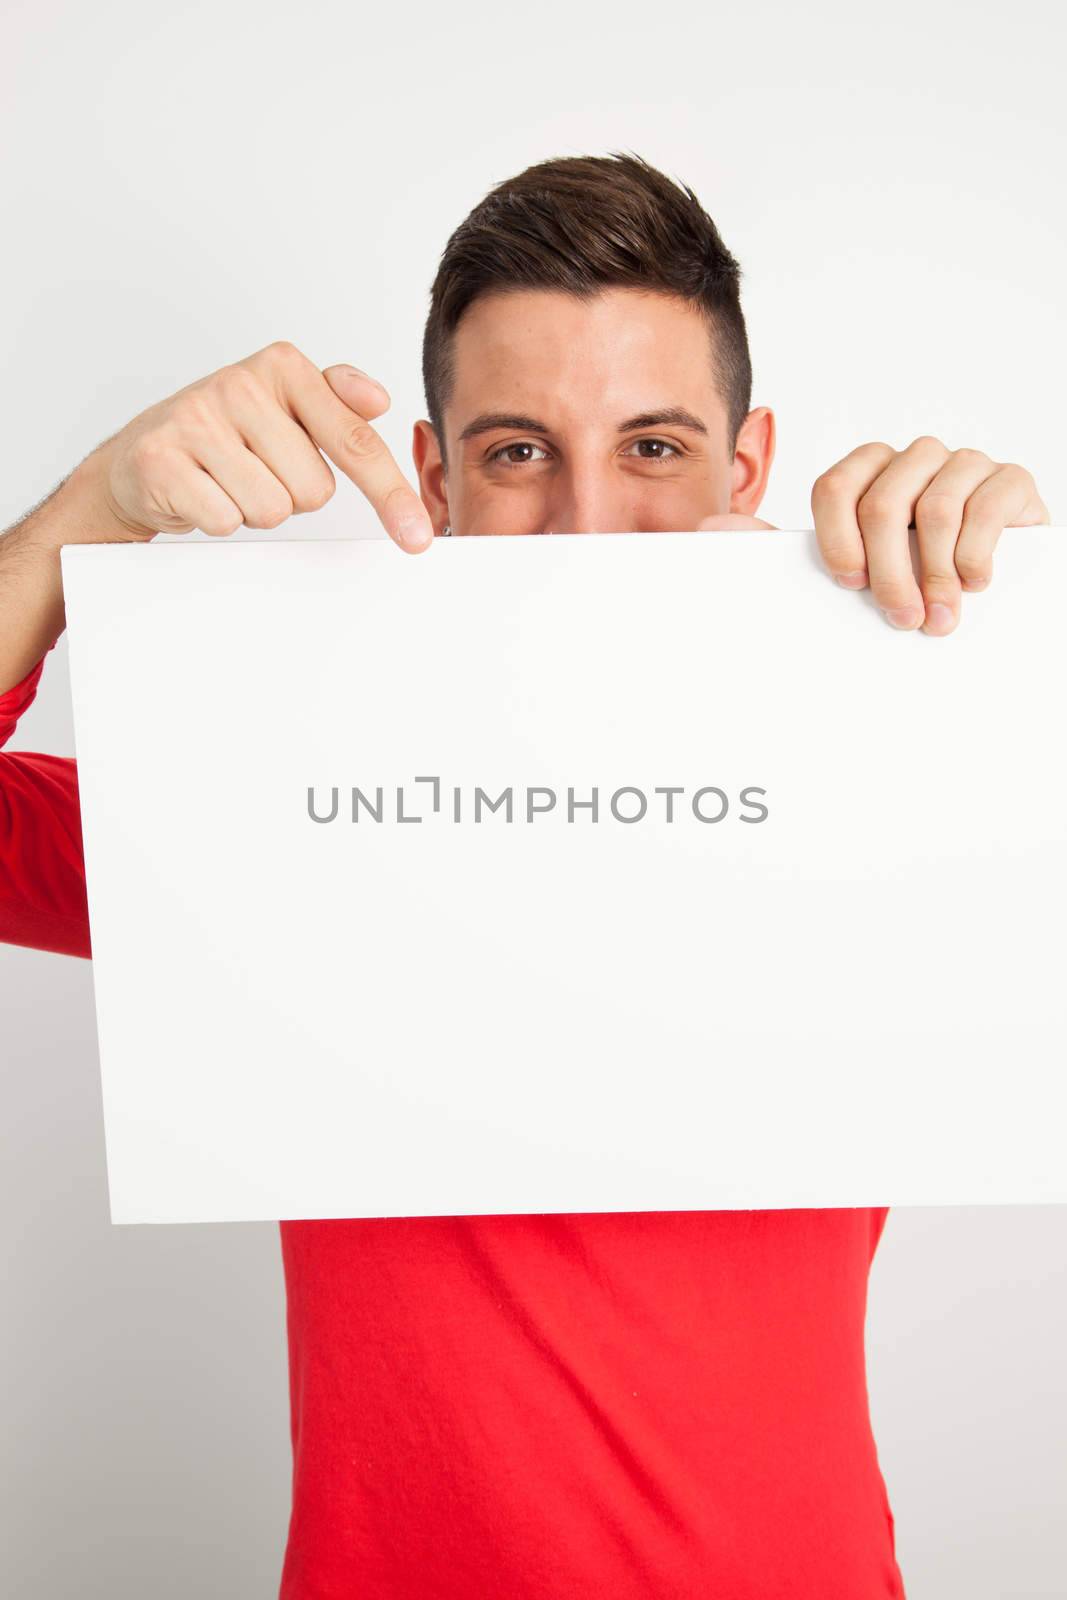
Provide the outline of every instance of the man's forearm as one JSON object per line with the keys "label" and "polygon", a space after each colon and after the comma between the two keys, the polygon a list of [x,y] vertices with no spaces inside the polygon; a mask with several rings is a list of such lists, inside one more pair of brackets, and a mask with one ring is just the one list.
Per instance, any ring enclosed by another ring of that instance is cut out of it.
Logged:
{"label": "man's forearm", "polygon": [[94,459],[90,456],[44,501],[0,537],[0,694],[18,684],[56,641],[65,624],[60,561],[62,544],[125,541],[134,537],[108,512],[97,490]]}

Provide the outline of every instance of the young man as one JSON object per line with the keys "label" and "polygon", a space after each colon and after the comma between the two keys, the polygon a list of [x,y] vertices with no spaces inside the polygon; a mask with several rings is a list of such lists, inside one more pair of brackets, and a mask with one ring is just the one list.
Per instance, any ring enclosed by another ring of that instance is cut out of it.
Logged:
{"label": "young man", "polygon": [[[294,1502],[280,1595],[545,1600],[568,1597],[870,1600],[903,1594],[888,1503],[868,1419],[863,1337],[868,1269],[887,1216],[881,1209],[375,1219],[281,1224],[291,1365]],[[401,548],[421,551],[437,532],[461,535],[754,526],[775,450],[773,414],[750,406],[750,369],[736,265],[694,195],[630,155],[545,162],[494,189],[449,240],[433,288],[423,356],[429,418],[414,427],[420,499],[369,424],[389,403],[379,383],[347,365],[321,371],[290,345],[274,345],[154,405],[86,458],[52,496],[0,541],[0,743],[10,735],[64,623],[58,549],[66,542],[149,539],[155,532],[269,527],[326,503],[335,485],[324,455],[362,489]],[[945,635],[957,625],[962,591],[989,583],[993,550],[1003,526],[1049,520],[1028,472],[924,437],[899,453],[884,444],[863,445],[817,481],[812,501],[827,568],[845,588],[869,587],[893,626]],[[89,956],[75,763],[64,758],[19,753],[1,758],[0,937],[42,948]],[[917,527],[919,576],[912,575],[908,529]]]}

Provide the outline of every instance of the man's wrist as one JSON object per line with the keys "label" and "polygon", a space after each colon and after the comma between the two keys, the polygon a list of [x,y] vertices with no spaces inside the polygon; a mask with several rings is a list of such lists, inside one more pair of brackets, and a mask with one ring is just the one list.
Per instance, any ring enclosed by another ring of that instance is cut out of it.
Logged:
{"label": "man's wrist", "polygon": [[111,508],[105,490],[101,447],[80,462],[44,502],[33,510],[19,528],[20,544],[47,554],[57,553],[62,545],[104,542],[145,542],[148,536],[126,526]]}

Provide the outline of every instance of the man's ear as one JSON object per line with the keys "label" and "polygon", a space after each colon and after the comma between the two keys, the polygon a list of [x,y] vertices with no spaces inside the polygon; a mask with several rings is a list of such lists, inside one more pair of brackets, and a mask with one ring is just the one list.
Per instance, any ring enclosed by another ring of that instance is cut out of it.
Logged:
{"label": "man's ear", "polygon": [[414,424],[412,452],[423,502],[429,512],[436,536],[440,536],[444,528],[450,521],[445,470],[436,433],[430,421],[420,420]]}
{"label": "man's ear", "polygon": [[749,413],[739,429],[734,456],[730,508],[730,512],[750,517],[755,514],[764,496],[775,451],[776,429],[773,412],[768,407],[759,407]]}

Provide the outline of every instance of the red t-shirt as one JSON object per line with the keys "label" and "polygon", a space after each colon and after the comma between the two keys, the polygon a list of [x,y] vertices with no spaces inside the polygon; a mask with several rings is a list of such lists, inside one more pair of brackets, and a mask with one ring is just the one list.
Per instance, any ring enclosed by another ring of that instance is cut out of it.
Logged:
{"label": "red t-shirt", "polygon": [[[887,1210],[861,1208],[360,1219],[281,1223],[287,1294],[294,1480],[281,1600],[827,1600],[883,1600],[905,1593],[894,1552],[894,1526],[869,1422],[864,1343],[867,1278]],[[46,754],[0,755],[0,940],[86,957],[90,952],[75,761]],[[0,746],[36,692],[43,661],[0,700]]]}

